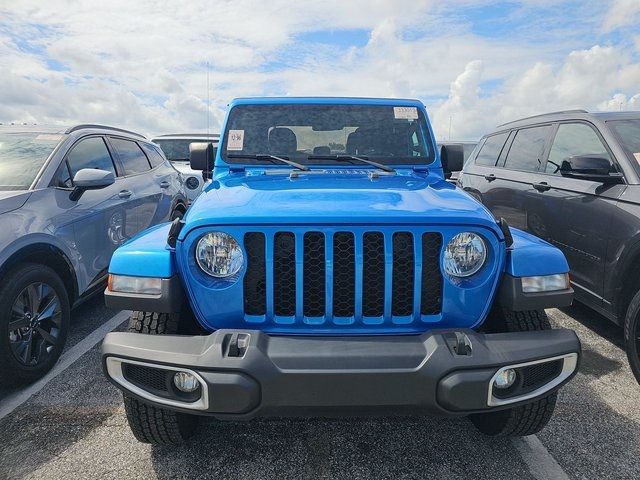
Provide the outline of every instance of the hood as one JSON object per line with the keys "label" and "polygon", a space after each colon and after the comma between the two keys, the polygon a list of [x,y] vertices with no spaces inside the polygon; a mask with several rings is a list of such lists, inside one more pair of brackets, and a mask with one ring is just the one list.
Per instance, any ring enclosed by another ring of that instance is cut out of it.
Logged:
{"label": "hood", "polygon": [[302,224],[471,224],[487,227],[499,231],[493,216],[478,202],[461,190],[440,177],[410,171],[372,179],[367,176],[368,171],[351,171],[347,174],[344,170],[333,174],[302,174],[295,179],[285,175],[252,172],[248,174],[230,174],[217,178],[191,206],[185,219],[187,228],[183,229],[184,234],[193,228],[210,225],[275,224],[289,225]]}
{"label": "hood", "polygon": [[30,191],[21,190],[17,191],[14,190],[10,191],[0,191],[0,214],[4,214],[19,208],[23,206],[31,194]]}

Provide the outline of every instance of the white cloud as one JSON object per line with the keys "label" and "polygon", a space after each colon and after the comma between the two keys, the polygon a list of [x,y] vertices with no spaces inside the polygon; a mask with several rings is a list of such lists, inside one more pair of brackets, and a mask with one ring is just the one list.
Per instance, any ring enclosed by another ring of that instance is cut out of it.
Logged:
{"label": "white cloud", "polygon": [[637,25],[640,15],[640,0],[613,0],[610,8],[604,20],[602,27],[605,32],[608,32],[618,28],[630,25]]}

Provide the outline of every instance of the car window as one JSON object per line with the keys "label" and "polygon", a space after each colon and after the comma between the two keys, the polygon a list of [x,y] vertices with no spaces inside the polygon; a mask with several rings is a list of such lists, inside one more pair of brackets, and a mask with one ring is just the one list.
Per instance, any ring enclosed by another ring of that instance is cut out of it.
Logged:
{"label": "car window", "polygon": [[582,155],[591,155],[606,158],[610,161],[612,161],[604,145],[594,130],[589,125],[582,123],[571,123],[567,124],[560,124],[554,139],[545,168],[546,173],[560,175],[559,171],[562,161],[570,157]]}
{"label": "car window", "polygon": [[146,154],[153,168],[165,162],[165,158],[162,156],[158,150],[159,147],[154,146],[146,144],[142,144],[142,147]]}
{"label": "car window", "polygon": [[518,130],[506,158],[505,164],[505,168],[523,171],[538,171],[540,166],[546,140],[551,130],[551,125],[546,126],[532,127]]}
{"label": "car window", "polygon": [[67,155],[66,158],[69,170],[70,178],[73,178],[78,171],[82,169],[99,169],[112,172],[115,176],[115,168],[110,154],[102,137],[91,137],[82,140],[74,145]]}
{"label": "car window", "polygon": [[507,132],[487,137],[475,161],[476,165],[494,166],[498,158],[508,136],[508,132]]}
{"label": "car window", "polygon": [[148,159],[136,142],[118,138],[111,138],[110,140],[114,147],[123,166],[126,175],[141,173],[150,170],[150,165]]}
{"label": "car window", "polygon": [[640,164],[640,119],[631,119],[627,120],[617,120],[607,122],[617,136],[623,147],[626,151],[630,159],[633,163]]}

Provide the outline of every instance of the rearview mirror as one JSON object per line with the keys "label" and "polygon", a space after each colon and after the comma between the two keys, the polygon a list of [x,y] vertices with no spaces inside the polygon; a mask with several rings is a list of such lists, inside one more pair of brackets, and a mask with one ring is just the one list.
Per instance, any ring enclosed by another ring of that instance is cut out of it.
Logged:
{"label": "rearview mirror", "polygon": [[84,168],[78,171],[73,178],[73,182],[74,188],[69,196],[72,201],[77,201],[86,190],[96,190],[104,188],[111,185],[115,182],[115,178],[113,172],[97,169]]}
{"label": "rearview mirror", "polygon": [[562,176],[569,178],[581,179],[595,181],[605,183],[612,183],[617,182],[622,178],[622,174],[611,171],[611,162],[607,159],[602,157],[585,155],[586,156],[574,156],[563,160],[560,168],[560,172]]}
{"label": "rearview mirror", "polygon": [[450,144],[452,145],[443,145],[441,148],[441,160],[443,169],[445,173],[445,178],[450,178],[453,172],[458,172],[462,171],[464,162],[464,150],[462,145]]}
{"label": "rearview mirror", "polygon": [[203,172],[203,178],[209,178],[213,168],[214,159],[213,150],[213,144],[209,142],[194,142],[189,145],[190,157],[190,165],[193,170],[198,170]]}

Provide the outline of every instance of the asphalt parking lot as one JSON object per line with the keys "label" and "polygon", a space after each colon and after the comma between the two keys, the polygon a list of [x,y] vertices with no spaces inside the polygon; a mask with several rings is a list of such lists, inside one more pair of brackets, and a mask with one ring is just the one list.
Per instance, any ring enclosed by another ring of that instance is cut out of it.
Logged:
{"label": "asphalt parking lot", "polygon": [[179,448],[154,447],[136,442],[126,424],[120,393],[103,378],[99,360],[99,341],[110,328],[123,329],[126,312],[114,312],[104,308],[102,298],[96,298],[74,311],[68,347],[58,367],[42,382],[22,389],[0,390],[0,478],[276,478],[512,478],[636,478],[640,469],[640,387],[631,375],[622,346],[622,331],[588,309],[577,306],[568,309],[547,311],[556,327],[575,328],[583,343],[584,356],[578,376],[562,390],[553,422],[538,435],[521,439],[491,439],[478,434],[466,419],[410,418],[315,419],[309,420],[273,419],[239,423],[206,422],[189,444]]}

